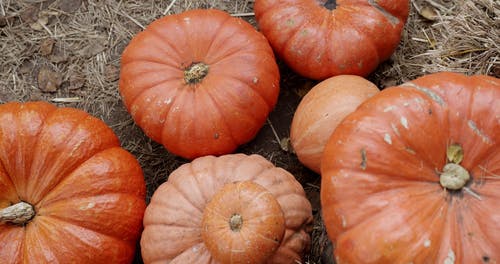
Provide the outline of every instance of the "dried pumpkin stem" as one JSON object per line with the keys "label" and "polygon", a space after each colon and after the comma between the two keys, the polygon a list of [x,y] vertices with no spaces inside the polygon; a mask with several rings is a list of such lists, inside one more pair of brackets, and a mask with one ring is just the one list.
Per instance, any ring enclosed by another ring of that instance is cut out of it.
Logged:
{"label": "dried pumpkin stem", "polygon": [[460,165],[453,163],[449,163],[444,166],[443,171],[440,176],[440,184],[447,189],[452,190],[458,190],[464,187],[470,178],[468,171]]}
{"label": "dried pumpkin stem", "polygon": [[192,84],[197,83],[202,81],[204,77],[208,74],[209,70],[209,66],[204,63],[200,62],[198,63],[194,63],[186,69],[185,68],[184,74],[184,78],[186,83],[188,84]]}
{"label": "dried pumpkin stem", "polygon": [[237,214],[233,214],[235,215],[232,215],[229,221],[230,229],[235,232],[238,232],[241,228],[243,224],[243,220],[241,215]]}
{"label": "dried pumpkin stem", "polygon": [[469,172],[459,164],[463,159],[464,154],[462,147],[458,144],[453,144],[448,146],[446,154],[448,162],[444,167],[443,171],[440,176],[440,184],[447,189],[452,190],[458,190],[462,189],[470,178]]}
{"label": "dried pumpkin stem", "polygon": [[35,215],[34,207],[30,204],[25,202],[20,202],[0,210],[0,222],[12,223],[13,224],[23,225],[30,221]]}

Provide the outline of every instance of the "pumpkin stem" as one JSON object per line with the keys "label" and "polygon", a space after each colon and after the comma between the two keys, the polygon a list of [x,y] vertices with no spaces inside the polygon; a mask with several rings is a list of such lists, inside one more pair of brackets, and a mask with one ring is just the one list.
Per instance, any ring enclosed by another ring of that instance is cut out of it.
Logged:
{"label": "pumpkin stem", "polygon": [[443,171],[440,176],[440,184],[445,188],[451,190],[459,190],[465,186],[467,182],[470,178],[469,172],[459,164],[463,159],[464,154],[462,147],[458,144],[453,144],[448,147],[446,153],[448,163],[444,166]]}
{"label": "pumpkin stem", "polygon": [[198,63],[194,63],[189,66],[184,72],[184,78],[186,83],[188,84],[192,84],[197,83],[202,81],[204,77],[208,74],[209,68],[209,66],[204,63],[200,62]]}
{"label": "pumpkin stem", "polygon": [[0,222],[10,223],[19,225],[23,225],[30,221],[36,214],[34,208],[31,204],[22,201],[12,205],[6,208],[0,209]]}
{"label": "pumpkin stem", "polygon": [[235,232],[238,232],[241,228],[243,224],[243,220],[241,215],[237,214],[233,214],[235,215],[232,215],[229,221],[230,229]]}
{"label": "pumpkin stem", "polygon": [[331,10],[332,10],[336,9],[337,3],[336,5],[336,0],[327,0],[323,5],[326,9]]}

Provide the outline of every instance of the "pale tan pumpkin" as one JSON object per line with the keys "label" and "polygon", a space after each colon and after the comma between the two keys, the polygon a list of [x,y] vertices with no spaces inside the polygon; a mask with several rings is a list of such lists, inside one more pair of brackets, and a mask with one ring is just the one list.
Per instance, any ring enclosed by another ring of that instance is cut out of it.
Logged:
{"label": "pale tan pumpkin", "polygon": [[292,121],[290,135],[290,141],[295,152],[301,163],[315,172],[320,173],[321,157],[325,146],[330,136],[337,126],[347,115],[351,113],[363,102],[379,92],[379,89],[371,82],[361,77],[353,75],[340,75],[325,80],[314,86],[304,97],[297,108]]}
{"label": "pale tan pumpkin", "polygon": [[208,156],[198,158],[172,172],[167,182],[163,183],[155,192],[146,210],[144,221],[144,230],[141,241],[142,256],[145,263],[226,263],[295,263],[302,261],[303,253],[310,248],[310,235],[312,220],[312,211],[311,206],[300,183],[286,170],[276,167],[260,155],[230,154],[218,157]]}

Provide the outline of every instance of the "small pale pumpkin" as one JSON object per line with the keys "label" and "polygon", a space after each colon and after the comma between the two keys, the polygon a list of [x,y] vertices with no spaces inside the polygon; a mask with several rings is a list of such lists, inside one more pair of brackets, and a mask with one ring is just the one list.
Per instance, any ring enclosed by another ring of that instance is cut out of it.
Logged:
{"label": "small pale pumpkin", "polygon": [[323,150],[330,136],[337,126],[347,115],[351,113],[363,102],[367,99],[378,93],[379,89],[371,82],[361,77],[353,75],[339,75],[325,80],[317,84],[303,97],[294,114],[291,125],[290,134],[290,142],[300,162],[317,173],[320,173],[320,167]]}

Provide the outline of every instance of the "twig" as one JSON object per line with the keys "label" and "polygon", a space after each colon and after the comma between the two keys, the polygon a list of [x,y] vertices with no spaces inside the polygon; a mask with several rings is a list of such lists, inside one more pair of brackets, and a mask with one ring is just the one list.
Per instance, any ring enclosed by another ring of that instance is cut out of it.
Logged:
{"label": "twig", "polygon": [[51,100],[52,102],[61,103],[68,103],[81,102],[82,100],[81,98],[77,97],[71,97],[67,98],[52,98]]}
{"label": "twig", "polygon": [[254,12],[249,12],[247,13],[239,13],[231,14],[231,16],[236,17],[244,17],[253,16],[255,15]]}
{"label": "twig", "polygon": [[281,141],[278,135],[271,122],[268,117],[267,120],[267,121],[269,125],[270,126],[273,133],[276,139],[278,144],[280,144]]}
{"label": "twig", "polygon": [[167,15],[167,14],[173,6],[177,0],[172,0],[165,10],[164,9],[163,15]]}
{"label": "twig", "polygon": [[[120,11],[120,14],[128,18],[129,19],[138,26],[142,29],[144,30],[145,28],[145,26],[144,26],[138,21],[129,15],[122,11],[121,13]],[[116,10],[115,12],[117,12]]]}

